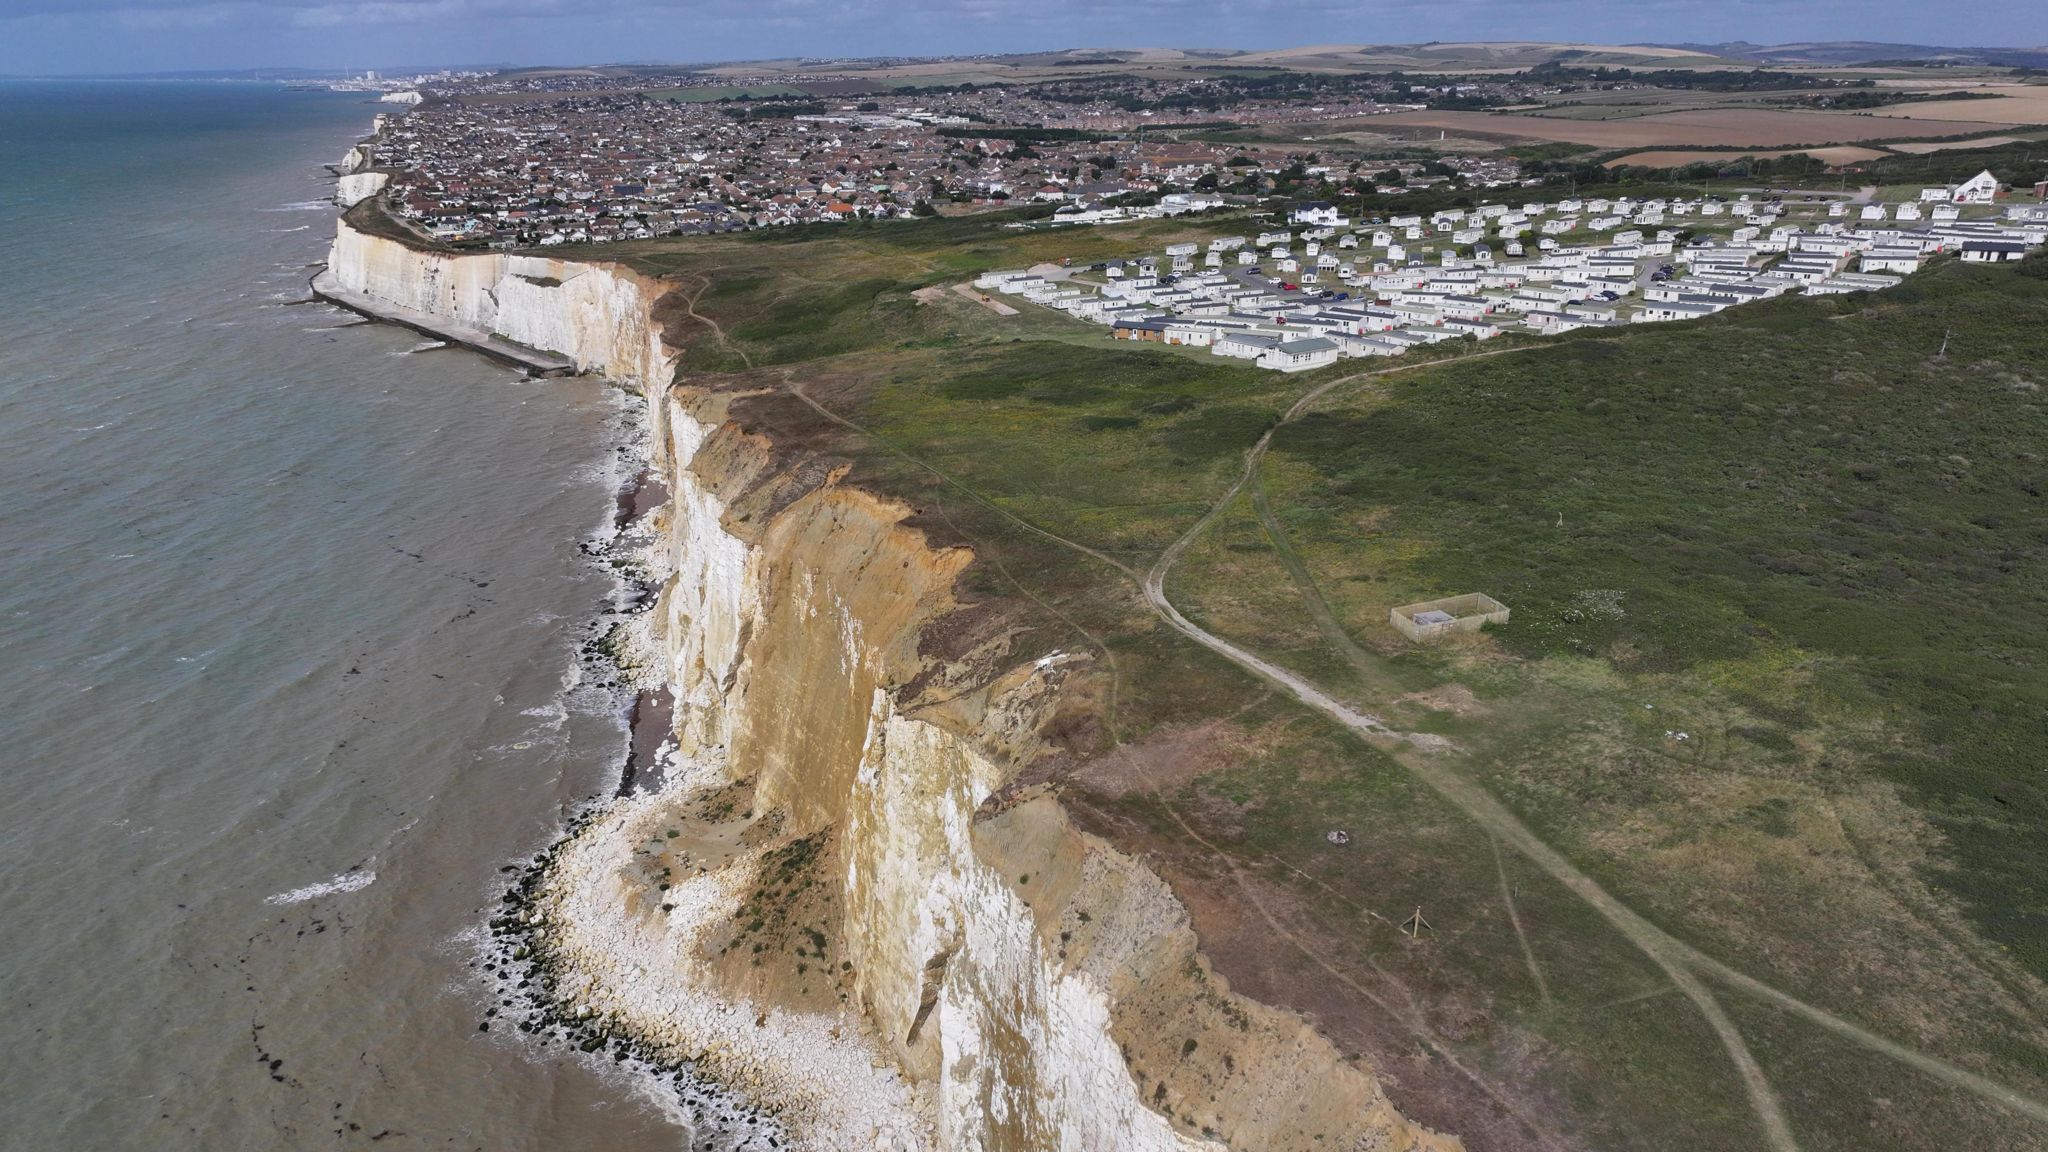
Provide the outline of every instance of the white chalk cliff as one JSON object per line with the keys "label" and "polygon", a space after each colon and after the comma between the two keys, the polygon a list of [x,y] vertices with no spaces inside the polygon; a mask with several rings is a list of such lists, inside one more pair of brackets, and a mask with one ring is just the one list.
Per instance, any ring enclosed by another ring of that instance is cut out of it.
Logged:
{"label": "white chalk cliff", "polygon": [[389,180],[388,173],[369,171],[365,172],[353,172],[341,175],[337,184],[334,200],[339,207],[347,209],[377,194]]}
{"label": "white chalk cliff", "polygon": [[368,169],[374,162],[374,144],[370,142],[363,142],[352,146],[335,168],[338,174],[345,175],[357,173]]}
{"label": "white chalk cliff", "polygon": [[904,505],[850,485],[832,462],[788,456],[745,426],[742,398],[673,381],[675,359],[651,314],[662,286],[616,266],[519,256],[428,253],[342,227],[331,265],[349,289],[495,331],[641,388],[654,430],[654,461],[674,498],[658,516],[654,567],[664,583],[640,642],[676,697],[673,764],[659,790],[615,802],[560,851],[536,907],[571,1010],[607,1016],[770,1109],[797,1147],[841,1149],[1448,1150],[1458,1142],[1413,1126],[1388,1103],[1373,1075],[1296,1017],[1235,996],[1201,956],[1185,909],[1142,863],[1072,826],[1053,792],[1006,789],[1038,756],[1086,655],[1012,652],[1001,628],[945,659],[923,640],[957,611],[954,583],[973,555],[927,542]]}
{"label": "white chalk cliff", "polygon": [[421,250],[358,230],[343,219],[329,253],[328,270],[342,289],[499,335],[526,346],[569,356],[579,369],[638,386],[670,379],[674,359],[664,346],[650,312],[663,287],[618,266],[507,253],[457,254]]}

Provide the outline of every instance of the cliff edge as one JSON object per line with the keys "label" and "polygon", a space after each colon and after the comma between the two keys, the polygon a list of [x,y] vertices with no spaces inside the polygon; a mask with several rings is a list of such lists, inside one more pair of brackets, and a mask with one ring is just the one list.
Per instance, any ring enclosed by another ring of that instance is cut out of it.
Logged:
{"label": "cliff edge", "polygon": [[771,1113],[781,1134],[802,1148],[1452,1150],[1458,1142],[1408,1123],[1388,1102],[1374,1074],[1301,1019],[1235,995],[1202,957],[1185,908],[1145,864],[1075,826],[1042,780],[1046,763],[1085,754],[1069,740],[1091,684],[1089,654],[1016,650],[1015,607],[963,600],[959,578],[975,557],[926,537],[908,505],[847,483],[850,465],[822,448],[774,443],[751,429],[748,406],[773,399],[673,381],[675,360],[653,316],[664,286],[617,267],[514,255],[432,253],[342,221],[329,270],[351,290],[490,330],[639,388],[654,431],[652,461],[674,498],[656,514],[648,564],[660,590],[632,644],[675,696],[673,739],[656,786],[612,801],[552,852],[532,908],[533,938],[564,1011],[609,1020],[653,1049],[702,1069]]}

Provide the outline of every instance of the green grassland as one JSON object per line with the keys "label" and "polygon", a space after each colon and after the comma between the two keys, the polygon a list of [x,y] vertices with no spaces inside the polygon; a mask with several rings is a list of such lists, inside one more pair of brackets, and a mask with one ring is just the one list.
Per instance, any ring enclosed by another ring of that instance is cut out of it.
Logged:
{"label": "green grassland", "polygon": [[780,84],[756,84],[743,86],[702,86],[650,91],[644,93],[647,97],[682,102],[710,102],[739,99],[758,99],[776,97],[808,97],[808,93],[799,88]]}
{"label": "green grassland", "polygon": [[[1027,233],[984,218],[837,226],[618,246],[607,253],[677,285],[662,307],[689,383],[750,393],[740,416],[787,447],[851,460],[850,481],[901,496],[934,538],[975,548],[962,598],[1015,613],[1019,656],[1060,649],[1092,656],[1091,710],[1055,783],[1082,824],[1147,857],[1184,897],[1218,969],[1245,991],[1297,1010],[1387,1074],[1396,1104],[1475,1147],[1756,1148],[1765,1143],[1723,1043],[1663,973],[1580,897],[1421,782],[1418,755],[1478,783],[1589,877],[1672,936],[1822,1012],[2040,1099],[2048,1094],[2048,758],[2048,461],[2048,278],[1945,263],[1882,295],[1768,302],[1689,324],[1434,347],[1413,363],[1354,362],[1290,378],[1185,350],[1114,343],[1103,330],[1029,305],[1004,318],[945,289],[990,268],[1130,255],[1257,224],[1228,218]],[[1724,982],[1709,980],[1777,1095],[1803,1149],[2048,1148],[2041,1125]],[[1171,573],[1166,592],[1191,618],[1400,728],[1450,740],[1437,754],[1366,744],[1160,624],[1133,579],[1233,488],[1250,448],[1270,429],[1273,444],[1256,474]],[[1390,605],[1478,589],[1512,606],[1510,623],[1466,640],[1418,648],[1385,625]],[[1343,380],[1297,420],[1281,421],[1297,397]],[[1419,907],[1433,928],[1411,938],[1397,926]]]}

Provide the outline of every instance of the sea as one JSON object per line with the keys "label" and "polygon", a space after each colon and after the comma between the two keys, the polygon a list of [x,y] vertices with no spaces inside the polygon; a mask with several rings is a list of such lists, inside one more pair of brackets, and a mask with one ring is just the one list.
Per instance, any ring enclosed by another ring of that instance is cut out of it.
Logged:
{"label": "sea", "polygon": [[566,813],[615,787],[627,740],[618,694],[578,673],[575,649],[620,591],[583,553],[612,529],[616,497],[632,471],[630,406],[615,389],[591,379],[534,380],[468,353],[307,300],[307,282],[333,231],[331,163],[368,130],[378,106],[358,96],[244,83],[0,82],[0,990],[0,1147],[11,1150],[240,1149],[675,1149],[694,1143],[669,1096],[607,1061],[536,1043],[489,1014],[501,992],[483,967],[484,929],[511,873],[554,837]]}

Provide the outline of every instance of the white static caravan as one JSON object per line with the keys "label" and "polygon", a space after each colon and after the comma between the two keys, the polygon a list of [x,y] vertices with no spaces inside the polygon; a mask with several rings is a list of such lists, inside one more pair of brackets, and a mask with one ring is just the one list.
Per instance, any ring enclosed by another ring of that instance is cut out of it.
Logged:
{"label": "white static caravan", "polygon": [[1280,337],[1247,332],[1233,332],[1217,336],[1211,346],[1212,354],[1231,358],[1255,360],[1280,344]]}
{"label": "white static caravan", "polygon": [[1257,361],[1259,367],[1286,372],[1305,371],[1335,363],[1339,355],[1339,346],[1335,341],[1321,336],[1282,342],[1260,355]]}

